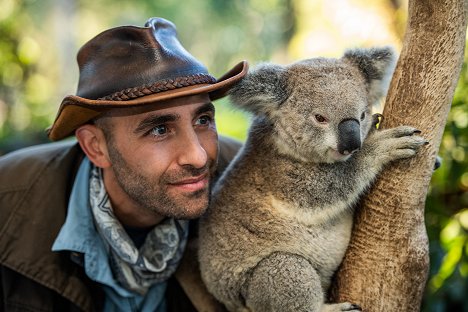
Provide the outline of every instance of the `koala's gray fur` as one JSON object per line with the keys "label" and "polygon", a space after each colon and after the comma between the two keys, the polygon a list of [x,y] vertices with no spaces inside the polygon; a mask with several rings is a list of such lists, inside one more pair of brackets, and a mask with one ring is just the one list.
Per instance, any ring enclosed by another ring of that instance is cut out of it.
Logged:
{"label": "koala's gray fur", "polygon": [[199,255],[202,277],[211,293],[231,311],[356,311],[360,308],[349,303],[323,304],[331,278],[343,258],[351,234],[353,205],[387,163],[394,160],[413,156],[420,147],[427,143],[413,127],[405,126],[384,130],[375,130],[375,121],[371,113],[372,104],[384,94],[386,82],[394,62],[392,50],[388,48],[360,49],[349,51],[340,59],[317,58],[305,60],[286,66],[263,64],[247,75],[231,92],[232,103],[255,114],[247,142],[214,189],[212,204],[200,224],[200,246]]}

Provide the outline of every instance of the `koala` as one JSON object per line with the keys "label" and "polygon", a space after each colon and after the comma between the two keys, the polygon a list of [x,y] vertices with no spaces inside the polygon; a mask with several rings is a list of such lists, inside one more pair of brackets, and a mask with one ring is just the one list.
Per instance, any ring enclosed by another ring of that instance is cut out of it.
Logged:
{"label": "koala", "polygon": [[340,59],[316,58],[304,60],[285,66],[270,64],[261,64],[248,74],[229,94],[234,105],[253,114],[254,118],[245,144],[213,189],[213,197],[207,212],[200,221],[199,234],[199,256],[201,275],[209,291],[231,311],[360,311],[360,307],[350,303],[325,304],[332,276],[340,264],[350,239],[354,205],[387,163],[397,160],[411,157],[427,142],[414,127],[404,126],[382,130],[376,129],[377,117],[371,113],[372,105],[383,96],[395,59],[392,48],[349,49]]}

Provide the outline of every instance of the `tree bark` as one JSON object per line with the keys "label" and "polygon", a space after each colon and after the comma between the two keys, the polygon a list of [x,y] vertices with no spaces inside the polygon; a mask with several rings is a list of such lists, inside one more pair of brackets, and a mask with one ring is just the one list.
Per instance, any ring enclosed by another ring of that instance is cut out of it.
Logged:
{"label": "tree bark", "polygon": [[415,158],[397,162],[386,168],[362,202],[356,212],[354,228],[350,244],[341,267],[336,276],[331,294],[334,301],[348,301],[361,305],[364,311],[419,311],[428,274],[429,265],[428,241],[424,221],[424,206],[432,171],[463,60],[468,14],[468,0],[409,0],[407,29],[402,50],[390,87],[383,113],[384,119],[381,128],[388,128],[400,125],[411,125],[421,130],[424,137],[430,141],[429,145],[421,150]]}

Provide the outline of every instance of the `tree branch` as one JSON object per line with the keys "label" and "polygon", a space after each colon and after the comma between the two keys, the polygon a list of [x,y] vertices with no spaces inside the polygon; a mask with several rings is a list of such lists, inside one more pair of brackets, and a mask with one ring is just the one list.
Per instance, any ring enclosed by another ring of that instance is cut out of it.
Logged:
{"label": "tree branch", "polygon": [[387,128],[403,125],[411,125],[421,130],[423,136],[430,141],[430,145],[419,152],[415,158],[398,162],[387,168],[380,177],[357,211],[351,242],[332,289],[333,301],[349,301],[361,305],[365,311],[419,311],[429,269],[428,242],[424,221],[424,205],[432,171],[463,60],[468,14],[468,0],[410,0],[406,34],[401,54],[390,87],[383,114],[385,118],[382,127]]}

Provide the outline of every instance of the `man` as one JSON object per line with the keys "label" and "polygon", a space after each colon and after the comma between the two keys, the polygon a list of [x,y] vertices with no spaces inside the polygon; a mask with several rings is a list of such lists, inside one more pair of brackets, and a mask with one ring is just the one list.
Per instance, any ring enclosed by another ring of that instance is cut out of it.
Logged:
{"label": "man", "polygon": [[238,150],[238,143],[222,138],[218,142],[212,101],[225,95],[232,86],[246,74],[247,64],[243,61],[218,80],[209,75],[205,67],[186,51],[177,40],[174,24],[161,18],[151,18],[144,27],[125,26],[107,30],[86,43],[77,54],[80,73],[77,95],[68,96],[63,100],[55,121],[47,133],[53,141],[75,134],[78,144],[72,141],[49,144],[17,151],[0,159],[0,311],[68,311],[72,310],[99,311],[191,311],[193,307],[186,295],[196,304],[202,301],[195,257],[187,252],[194,231],[192,219],[199,217],[208,206],[210,184]]}

